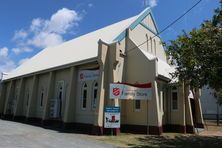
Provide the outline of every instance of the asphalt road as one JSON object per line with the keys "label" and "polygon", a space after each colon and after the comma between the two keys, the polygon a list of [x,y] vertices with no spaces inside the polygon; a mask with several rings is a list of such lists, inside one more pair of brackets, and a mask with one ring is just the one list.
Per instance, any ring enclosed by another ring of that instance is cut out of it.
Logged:
{"label": "asphalt road", "polygon": [[3,120],[0,120],[0,148],[91,148],[95,147],[96,148],[110,148],[114,147],[114,146],[103,143],[94,139],[87,135],[82,134],[68,133],[63,133],[53,130],[45,129],[41,127],[34,126],[20,123]]}

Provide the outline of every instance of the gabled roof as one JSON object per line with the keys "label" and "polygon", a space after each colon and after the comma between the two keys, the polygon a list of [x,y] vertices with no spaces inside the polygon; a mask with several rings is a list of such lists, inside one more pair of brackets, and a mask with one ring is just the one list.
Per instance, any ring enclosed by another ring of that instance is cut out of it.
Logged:
{"label": "gabled roof", "polygon": [[145,10],[138,15],[119,22],[100,29],[84,35],[63,43],[55,47],[47,48],[43,50],[37,54],[29,60],[4,77],[4,81],[5,80],[26,75],[45,70],[47,70],[65,65],[66,65],[89,59],[96,58],[98,55],[98,41],[101,39],[107,43],[111,43],[119,41],[118,39],[120,35],[122,40],[125,36],[125,32],[127,28],[132,28],[139,24],[138,22],[142,20],[145,16],[151,13],[150,8],[146,8]]}

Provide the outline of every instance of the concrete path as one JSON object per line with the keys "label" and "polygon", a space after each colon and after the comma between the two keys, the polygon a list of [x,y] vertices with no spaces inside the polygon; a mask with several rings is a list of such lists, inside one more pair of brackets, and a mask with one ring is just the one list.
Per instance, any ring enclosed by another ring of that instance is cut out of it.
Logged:
{"label": "concrete path", "polygon": [[90,148],[88,147],[93,148],[93,147],[98,148],[111,148],[115,146],[109,145],[108,145],[99,141],[94,140],[94,139],[87,135],[81,134],[66,133],[62,133],[57,131],[46,129],[39,127],[10,121],[0,120],[0,148]]}

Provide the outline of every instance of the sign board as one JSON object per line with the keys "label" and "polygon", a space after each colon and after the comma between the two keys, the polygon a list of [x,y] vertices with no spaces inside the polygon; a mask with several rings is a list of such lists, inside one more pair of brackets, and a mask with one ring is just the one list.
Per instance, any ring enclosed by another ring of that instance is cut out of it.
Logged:
{"label": "sign board", "polygon": [[99,75],[99,70],[81,70],[80,72],[79,70],[78,79],[79,81],[94,80],[98,79]]}
{"label": "sign board", "polygon": [[110,99],[123,99],[140,100],[151,100],[152,96],[152,90],[151,83],[141,84],[136,84],[118,83],[111,83],[110,86]]}
{"label": "sign board", "polygon": [[105,113],[104,124],[104,128],[120,128],[120,107],[105,107]]}

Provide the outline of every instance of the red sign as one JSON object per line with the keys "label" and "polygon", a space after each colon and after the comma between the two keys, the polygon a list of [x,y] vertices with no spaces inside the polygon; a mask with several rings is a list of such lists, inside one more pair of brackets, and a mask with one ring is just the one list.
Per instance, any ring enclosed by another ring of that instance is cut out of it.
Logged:
{"label": "red sign", "polygon": [[140,100],[151,100],[152,98],[152,87],[151,83],[139,84],[120,83],[111,83],[110,86],[110,98],[113,99],[117,99],[115,98],[122,99]]}
{"label": "red sign", "polygon": [[112,92],[114,96],[116,96],[120,95],[120,88],[113,88]]}

